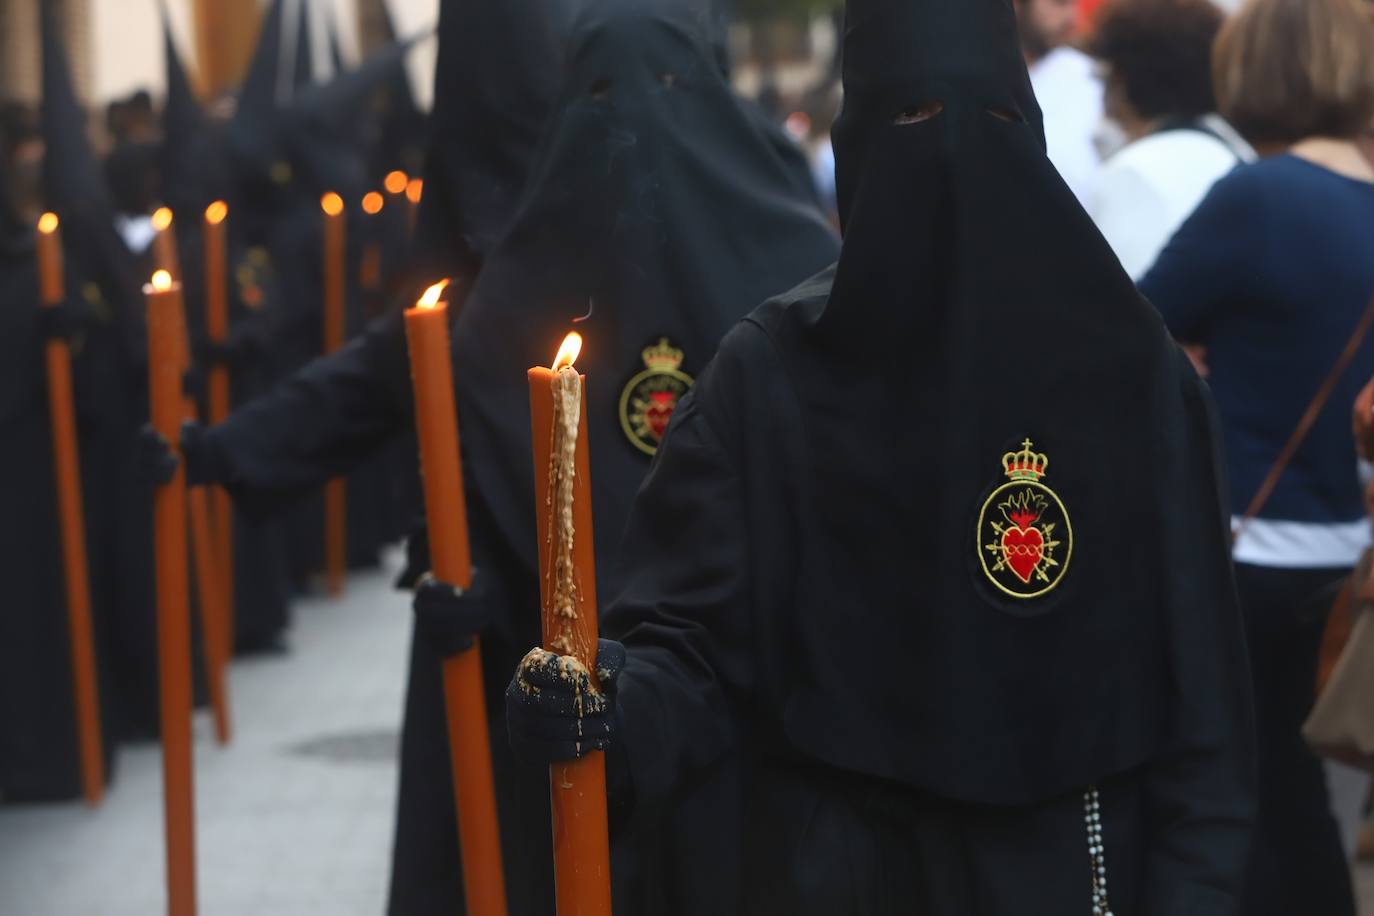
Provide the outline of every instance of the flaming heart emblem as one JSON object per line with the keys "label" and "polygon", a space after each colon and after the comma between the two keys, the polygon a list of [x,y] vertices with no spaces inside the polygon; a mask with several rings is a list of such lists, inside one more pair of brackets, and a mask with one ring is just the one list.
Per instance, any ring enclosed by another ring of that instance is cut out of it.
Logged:
{"label": "flaming heart emblem", "polygon": [[1016,598],[1035,598],[1047,593],[1060,583],[1072,552],[1072,531],[1066,509],[1056,493],[1042,482],[1050,462],[1048,456],[1033,451],[1031,441],[1026,439],[1020,452],[1008,452],[1003,457],[1004,472],[1009,481],[995,489],[984,504],[978,523],[978,545],[980,561],[987,577],[1001,592]]}

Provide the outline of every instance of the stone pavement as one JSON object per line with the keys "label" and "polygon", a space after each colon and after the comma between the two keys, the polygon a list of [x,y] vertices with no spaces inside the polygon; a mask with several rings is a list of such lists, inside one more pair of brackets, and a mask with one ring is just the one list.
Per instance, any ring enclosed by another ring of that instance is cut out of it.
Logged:
{"label": "stone pavement", "polygon": [[[392,569],[353,576],[341,601],[310,598],[296,603],[288,655],[238,660],[230,669],[235,735],[229,748],[216,747],[208,713],[198,714],[196,725],[196,783],[200,916],[380,916],[385,906],[396,786],[396,756],[410,629],[409,604],[389,587]],[[0,806],[0,914],[7,916],[158,916],[165,911],[159,755],[155,745],[121,748],[113,786],[102,808],[90,811],[81,805]]]}
{"label": "stone pavement", "polygon": [[[307,599],[296,604],[290,655],[236,661],[230,672],[236,734],[229,748],[216,747],[207,713],[198,715],[196,757],[200,916],[382,916],[387,885],[396,781],[396,746],[402,707],[410,622],[406,600],[388,587],[392,570],[353,576],[343,600]],[[80,805],[0,806],[0,913],[4,916],[160,916],[164,911],[159,755],[154,745],[120,749],[116,781],[102,808],[92,811]],[[1374,868],[1364,868],[1359,880],[1364,912],[1374,916]]]}

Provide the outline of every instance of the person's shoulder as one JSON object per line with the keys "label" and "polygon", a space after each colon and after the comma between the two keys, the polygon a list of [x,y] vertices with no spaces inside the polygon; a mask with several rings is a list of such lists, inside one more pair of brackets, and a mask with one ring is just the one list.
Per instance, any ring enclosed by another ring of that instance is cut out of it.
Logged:
{"label": "person's shoulder", "polygon": [[698,381],[698,389],[704,397],[710,392],[725,392],[733,404],[737,405],[746,392],[751,397],[767,390],[769,385],[761,379],[774,377],[781,363],[780,353],[802,328],[819,316],[828,300],[835,272],[835,264],[786,291],[768,299],[734,325],[722,340],[713,359]]}

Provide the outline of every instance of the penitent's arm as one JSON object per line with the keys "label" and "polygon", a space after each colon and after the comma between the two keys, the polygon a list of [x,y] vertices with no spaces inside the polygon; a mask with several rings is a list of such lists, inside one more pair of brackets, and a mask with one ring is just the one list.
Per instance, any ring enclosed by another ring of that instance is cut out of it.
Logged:
{"label": "penitent's arm", "polygon": [[1209,394],[1187,365],[1182,366],[1183,397],[1189,422],[1179,452],[1187,454],[1170,525],[1166,550],[1178,597],[1170,619],[1174,688],[1172,741],[1168,752],[1149,765],[1145,780],[1149,841],[1145,906],[1140,911],[1147,916],[1228,916],[1236,911],[1248,853],[1255,806],[1254,742],[1249,673],[1241,619],[1230,571],[1230,537],[1221,454]]}
{"label": "penitent's arm", "polygon": [[225,422],[200,432],[200,457],[207,476],[228,488],[237,505],[251,515],[270,515],[332,478],[357,466],[412,421],[407,355],[402,315],[398,312],[380,319],[335,354],[316,359],[274,387],[272,391],[235,411]]}
{"label": "penitent's arm", "polygon": [[671,796],[683,779],[717,761],[735,745],[740,711],[753,684],[750,585],[750,549],[740,477],[713,422],[717,366],[704,371],[695,391],[680,403],[665,441],[636,500],[619,558],[622,587],[605,616],[602,635],[624,642],[628,659],[619,680],[620,745],[636,804],[653,803]]}

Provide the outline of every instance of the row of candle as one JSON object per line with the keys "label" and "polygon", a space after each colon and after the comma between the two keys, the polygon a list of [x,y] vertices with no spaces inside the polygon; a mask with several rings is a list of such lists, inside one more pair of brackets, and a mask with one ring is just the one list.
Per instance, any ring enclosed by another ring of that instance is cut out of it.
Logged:
{"label": "row of candle", "polygon": [[[540,541],[542,611],[545,646],[577,656],[587,671],[595,671],[596,609],[584,380],[573,367],[580,338],[572,334],[551,367],[528,370]],[[191,682],[185,478],[180,466],[173,480],[155,493],[158,616],[169,912],[176,916],[195,912],[193,789],[191,771]],[[416,400],[417,422],[434,572],[464,590],[472,581],[450,358],[448,306],[438,283],[405,316]],[[475,647],[445,661],[444,680],[468,910],[480,916],[505,916],[506,905],[479,650]],[[88,800],[97,801],[103,780],[80,505],[69,364],[64,341],[55,337],[48,345],[58,465],[84,783]],[[602,754],[556,765],[551,775],[558,912],[609,915],[609,863]],[[149,343],[149,387],[153,427],[176,449],[181,425],[189,410],[183,384],[189,356],[170,211],[158,211],[154,254],[160,266],[146,290]],[[321,200],[325,218],[326,351],[343,344],[344,203],[335,194]],[[208,335],[222,344],[228,337],[224,227],[228,207],[217,201],[205,212]],[[57,218],[49,213],[40,221],[38,250],[44,305],[59,305],[64,295]],[[231,561],[228,495],[217,491],[215,516],[220,525],[217,564],[228,586]],[[228,374],[221,362],[211,369],[209,395],[210,421],[220,422],[229,411]],[[413,204],[422,190],[417,181],[403,187]],[[193,539],[206,540],[207,528],[193,519]],[[377,213],[381,202],[370,194],[363,211]]]}

